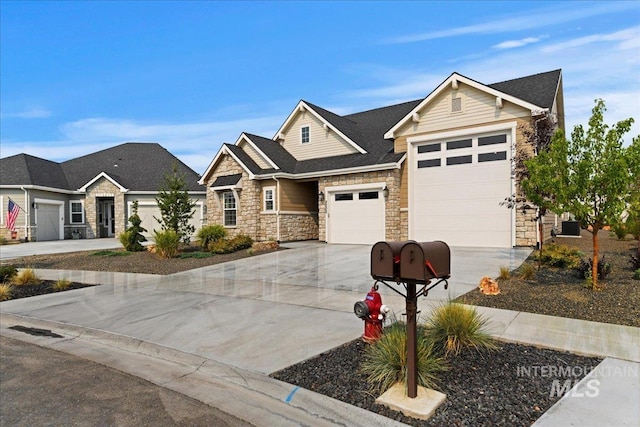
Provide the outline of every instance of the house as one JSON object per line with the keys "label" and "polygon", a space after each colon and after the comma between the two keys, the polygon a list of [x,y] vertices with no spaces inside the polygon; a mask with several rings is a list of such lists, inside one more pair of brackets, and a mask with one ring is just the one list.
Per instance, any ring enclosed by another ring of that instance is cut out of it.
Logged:
{"label": "house", "polygon": [[552,117],[559,128],[565,128],[561,69],[492,84],[484,84],[454,72],[423,99],[342,116],[303,100],[298,103],[271,139],[245,132],[232,144],[223,144],[200,179],[200,183],[206,186],[207,222],[224,224],[231,234],[244,233],[258,240],[274,239],[281,241],[317,239],[331,243],[369,244],[382,240],[442,240],[451,245],[493,247],[531,246],[537,243],[534,208],[524,211],[504,207],[499,204],[514,192],[517,184],[512,177],[511,164],[518,140],[523,138],[520,125],[532,123],[545,115]]}
{"label": "house", "polygon": [[[115,237],[126,229],[134,200],[139,202],[138,211],[148,238],[154,229],[161,230],[154,217],[161,217],[155,199],[167,173],[171,173],[174,163],[185,178],[190,196],[197,203],[192,223],[198,230],[203,222],[205,213],[204,190],[198,183],[200,176],[157,143],[126,143],[108,149],[59,163],[25,154],[20,154],[0,159],[0,205],[2,209],[0,229],[4,238],[16,238],[37,241],[85,238]],[[16,220],[16,232],[13,237],[6,226],[9,198],[22,208]]]}

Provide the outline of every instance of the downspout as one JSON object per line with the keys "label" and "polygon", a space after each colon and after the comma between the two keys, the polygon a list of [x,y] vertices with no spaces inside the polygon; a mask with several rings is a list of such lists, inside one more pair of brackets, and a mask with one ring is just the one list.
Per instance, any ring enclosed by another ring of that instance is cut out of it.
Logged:
{"label": "downspout", "polygon": [[275,203],[276,211],[276,239],[279,244],[280,240],[280,200],[279,185],[279,181],[277,177],[273,176],[272,178],[276,181],[276,193],[274,203]]}
{"label": "downspout", "polygon": [[25,201],[24,203],[26,208],[25,213],[25,242],[29,242],[30,236],[30,207],[31,205],[29,201],[28,194],[28,189],[27,189],[22,186],[20,190],[23,190],[25,194]]}

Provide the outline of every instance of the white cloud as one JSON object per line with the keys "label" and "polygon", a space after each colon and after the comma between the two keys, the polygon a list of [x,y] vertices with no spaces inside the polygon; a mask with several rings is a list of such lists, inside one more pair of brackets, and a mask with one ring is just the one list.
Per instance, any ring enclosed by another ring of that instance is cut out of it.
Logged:
{"label": "white cloud", "polygon": [[460,27],[396,37],[386,42],[394,44],[408,43],[475,34],[494,34],[532,29],[567,23],[594,16],[598,16],[626,10],[637,10],[637,4],[631,2],[613,2],[599,3],[593,2],[581,3],[579,8],[571,2],[557,4],[552,7],[545,3],[541,8],[519,16],[507,16],[491,21],[480,24],[464,26]]}
{"label": "white cloud", "polygon": [[520,47],[530,44],[539,42],[541,38],[535,37],[523,38],[525,39],[505,41],[500,43],[493,46],[493,48],[498,49],[508,49]]}
{"label": "white cloud", "polygon": [[264,116],[224,122],[161,123],[150,123],[110,118],[88,118],[65,124],[60,127],[62,137],[55,141],[24,141],[2,140],[0,157],[5,157],[16,154],[25,153],[53,161],[63,161],[104,149],[126,142],[157,142],[198,173],[203,173],[223,142],[234,143],[243,130],[269,138],[273,136],[284,117]]}
{"label": "white cloud", "polygon": [[614,42],[612,47],[621,50],[638,49],[640,46],[640,27],[634,27],[622,30],[607,34],[595,34],[566,41],[553,44],[541,49],[545,53],[551,53],[563,51],[595,44],[597,43]]}
{"label": "white cloud", "polygon": [[34,107],[23,111],[11,113],[2,113],[2,117],[7,118],[15,118],[27,119],[46,118],[52,115],[51,111],[44,108],[38,107]]}

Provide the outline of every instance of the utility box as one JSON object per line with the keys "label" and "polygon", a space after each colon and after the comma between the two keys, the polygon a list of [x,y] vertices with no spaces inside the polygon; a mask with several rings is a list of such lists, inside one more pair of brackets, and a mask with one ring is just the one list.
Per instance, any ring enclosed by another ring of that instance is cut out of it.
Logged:
{"label": "utility box", "polygon": [[403,281],[411,281],[417,283],[427,283],[432,279],[439,278],[446,279],[450,277],[450,248],[445,242],[439,241],[431,242],[408,242],[403,245],[400,251],[400,276]]}
{"label": "utility box", "polygon": [[400,276],[400,253],[402,248],[407,242],[398,242],[394,241],[388,242],[382,241],[373,245],[371,252],[371,276],[377,280],[397,280]]}

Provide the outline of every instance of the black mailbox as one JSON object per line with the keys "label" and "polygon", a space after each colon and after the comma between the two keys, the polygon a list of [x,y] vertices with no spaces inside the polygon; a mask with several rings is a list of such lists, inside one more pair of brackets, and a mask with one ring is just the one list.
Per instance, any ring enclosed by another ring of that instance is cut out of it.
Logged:
{"label": "black mailbox", "polygon": [[439,241],[431,242],[408,242],[403,245],[400,252],[400,277],[406,281],[413,281],[417,283],[425,283],[434,278],[445,279],[450,278],[450,251],[449,247],[445,242]]}
{"label": "black mailbox", "polygon": [[401,248],[408,242],[398,242],[394,241],[388,242],[382,241],[373,245],[371,252],[371,276],[377,280],[395,280],[399,278],[400,254]]}

